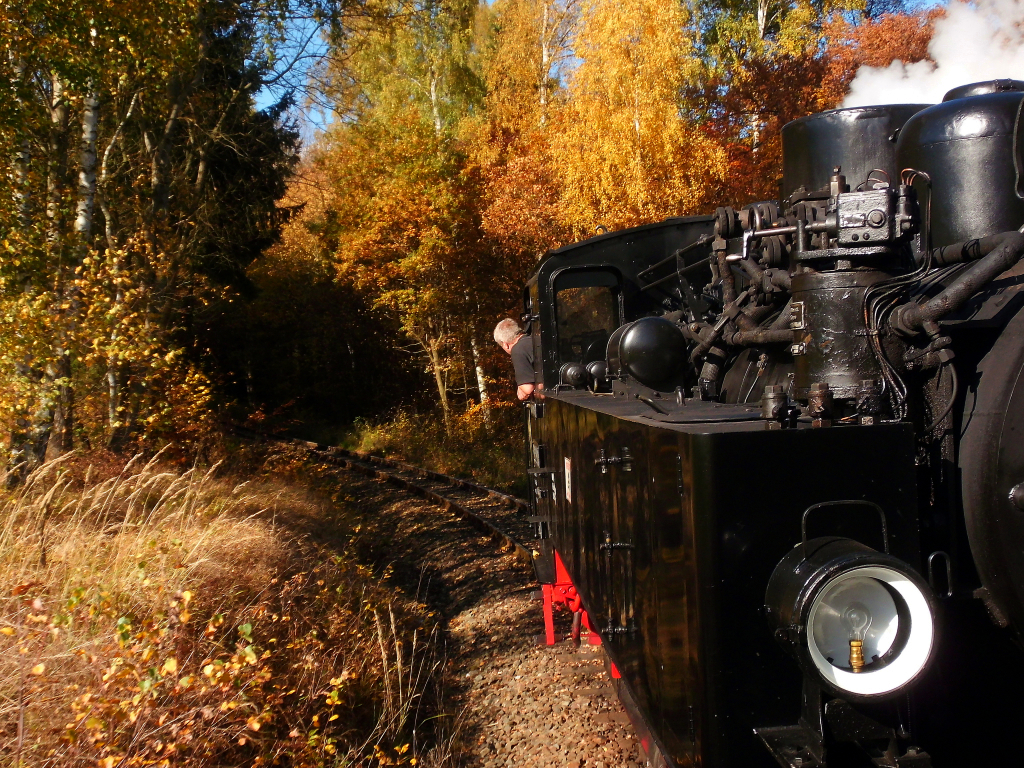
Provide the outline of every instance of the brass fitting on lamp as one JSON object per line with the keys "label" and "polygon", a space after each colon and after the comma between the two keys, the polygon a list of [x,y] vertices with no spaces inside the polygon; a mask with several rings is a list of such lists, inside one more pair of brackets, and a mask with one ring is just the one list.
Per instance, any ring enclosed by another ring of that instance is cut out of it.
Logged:
{"label": "brass fitting on lamp", "polygon": [[863,640],[850,639],[850,666],[853,672],[857,673],[861,672],[864,666],[863,647]]}

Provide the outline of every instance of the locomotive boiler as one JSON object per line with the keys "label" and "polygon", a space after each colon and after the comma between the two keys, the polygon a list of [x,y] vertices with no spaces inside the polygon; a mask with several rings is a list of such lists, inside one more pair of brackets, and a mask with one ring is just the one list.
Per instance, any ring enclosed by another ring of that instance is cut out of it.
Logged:
{"label": "locomotive boiler", "polygon": [[1002,80],[957,87],[941,103],[838,109],[797,120],[784,127],[780,199],[600,235],[549,253],[525,288],[523,317],[533,341],[538,395],[528,406],[529,471],[536,529],[535,563],[548,603],[564,602],[607,648],[617,685],[655,764],[712,768],[996,765],[1017,754],[1024,686],[1024,279],[1024,81]]}

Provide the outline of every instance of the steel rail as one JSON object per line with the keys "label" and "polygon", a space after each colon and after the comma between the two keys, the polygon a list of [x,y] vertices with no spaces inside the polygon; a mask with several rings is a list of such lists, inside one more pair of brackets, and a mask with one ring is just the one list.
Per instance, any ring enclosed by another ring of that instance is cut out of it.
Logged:
{"label": "steel rail", "polygon": [[327,449],[330,453],[335,453],[361,461],[369,462],[417,474],[424,478],[447,483],[468,490],[484,493],[491,497],[505,502],[525,512],[531,512],[530,503],[523,499],[491,489],[473,482],[418,467],[402,462],[372,455],[367,453],[333,447]]}
{"label": "steel rail", "polygon": [[389,468],[477,493],[481,493],[504,502],[522,511],[529,511],[529,505],[526,501],[475,483],[370,454],[348,450],[297,439],[282,441],[302,448],[324,462],[388,482],[434,503],[471,523],[481,531],[500,538],[513,548],[517,556],[531,565],[533,561],[532,551],[514,536],[483,516],[455,500],[379,467]]}

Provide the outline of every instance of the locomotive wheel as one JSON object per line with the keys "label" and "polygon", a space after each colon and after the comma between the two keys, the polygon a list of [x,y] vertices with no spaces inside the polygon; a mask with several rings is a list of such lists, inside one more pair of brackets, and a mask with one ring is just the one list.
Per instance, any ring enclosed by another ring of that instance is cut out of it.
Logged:
{"label": "locomotive wheel", "polygon": [[1019,491],[1024,478],[1024,312],[1017,312],[978,366],[979,377],[973,403],[969,392],[964,414],[965,431],[960,447],[959,463],[962,471],[962,491],[967,533],[979,576],[988,593],[987,605],[998,624],[1011,624],[1020,640],[1024,635],[1024,559],[1020,554],[1024,547],[1024,494]]}

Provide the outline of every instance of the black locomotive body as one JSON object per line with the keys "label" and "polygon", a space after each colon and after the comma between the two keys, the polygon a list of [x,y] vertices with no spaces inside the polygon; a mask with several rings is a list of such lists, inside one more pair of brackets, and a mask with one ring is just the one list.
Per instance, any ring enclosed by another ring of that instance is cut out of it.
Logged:
{"label": "black locomotive body", "polygon": [[943,103],[836,110],[796,121],[785,128],[781,203],[772,201],[602,235],[548,254],[525,289],[525,319],[534,343],[538,394],[528,406],[530,474],[538,537],[534,560],[543,582],[571,581],[572,605],[603,640],[656,762],[712,768],[989,765],[1016,755],[1024,671],[1024,330],[1024,134],[1021,81],[994,81],[951,90]]}

